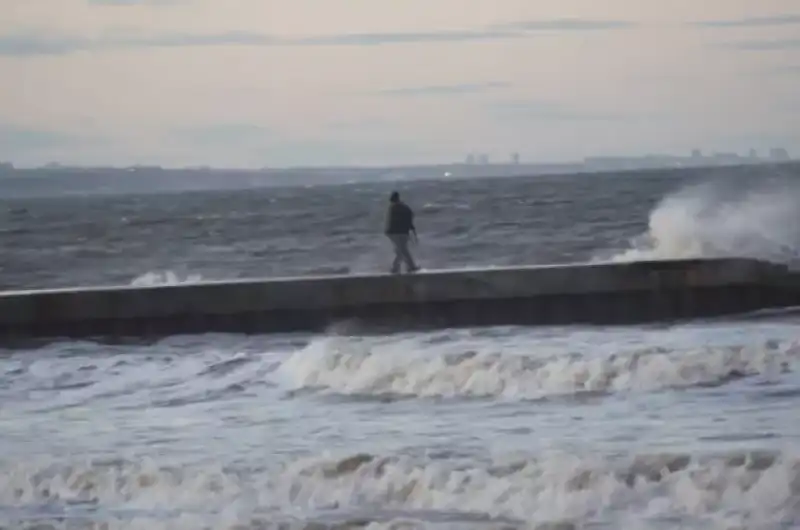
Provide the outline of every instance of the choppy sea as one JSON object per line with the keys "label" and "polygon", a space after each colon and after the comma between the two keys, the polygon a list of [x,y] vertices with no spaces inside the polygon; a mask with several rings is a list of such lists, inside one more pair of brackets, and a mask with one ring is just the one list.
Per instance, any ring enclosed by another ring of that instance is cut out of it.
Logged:
{"label": "choppy sea", "polygon": [[[0,348],[0,528],[59,529],[526,529],[800,529],[800,316],[788,311],[678,325],[461,329],[371,337],[342,334],[249,336],[213,334],[169,337],[155,344],[107,345],[85,341],[57,342],[25,350]],[[395,187],[416,211],[421,244],[413,249],[424,268],[734,255],[793,262],[800,247],[800,175],[756,167],[745,175],[650,173],[368,184],[141,195],[0,199],[0,288],[189,282],[226,278],[314,273],[388,271],[391,247],[379,233],[388,194]]]}

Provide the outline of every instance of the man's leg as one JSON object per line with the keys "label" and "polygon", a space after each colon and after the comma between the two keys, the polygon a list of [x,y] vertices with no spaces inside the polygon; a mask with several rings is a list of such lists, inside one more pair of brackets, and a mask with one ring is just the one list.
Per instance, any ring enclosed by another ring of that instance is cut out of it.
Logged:
{"label": "man's leg", "polygon": [[408,272],[415,272],[418,268],[410,252],[408,244],[409,242],[409,235],[403,235],[399,237],[399,246],[400,254],[402,258],[406,265]]}
{"label": "man's leg", "polygon": [[399,273],[401,264],[402,257],[402,253],[397,235],[392,234],[388,236],[393,245],[394,255],[394,259],[392,264],[391,273],[395,274]]}

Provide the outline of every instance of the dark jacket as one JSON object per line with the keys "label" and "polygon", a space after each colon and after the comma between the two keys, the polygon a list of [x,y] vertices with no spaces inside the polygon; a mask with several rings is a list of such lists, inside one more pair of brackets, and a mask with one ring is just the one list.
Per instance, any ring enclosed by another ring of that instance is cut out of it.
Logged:
{"label": "dark jacket", "polygon": [[415,230],[413,219],[414,214],[411,208],[401,201],[391,203],[387,211],[385,226],[385,233],[388,235],[406,235]]}

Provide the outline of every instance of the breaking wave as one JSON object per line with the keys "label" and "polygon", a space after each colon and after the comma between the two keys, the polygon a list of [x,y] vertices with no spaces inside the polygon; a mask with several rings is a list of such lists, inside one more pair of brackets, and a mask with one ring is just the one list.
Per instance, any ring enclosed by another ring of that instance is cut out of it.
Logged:
{"label": "breaking wave", "polygon": [[534,455],[501,455],[458,459],[442,456],[349,454],[345,456],[322,455],[290,460],[269,470],[241,470],[218,467],[169,467],[152,460],[84,461],[0,464],[0,517],[16,527],[45,528],[220,528],[241,530],[275,528],[335,529],[356,528],[537,528],[541,529],[614,528],[673,528],[681,524],[710,528],[787,528],[800,517],[800,458],[786,452],[746,451],[709,455],[685,453],[635,455],[618,459],[558,452]]}
{"label": "breaking wave", "polygon": [[630,242],[630,248],[614,255],[611,260],[624,261],[656,259],[747,257],[785,263],[797,262],[800,257],[800,183],[781,180],[769,180],[755,183],[738,179],[721,179],[688,186],[664,198],[651,213],[647,231]]}
{"label": "breaking wave", "polygon": [[499,398],[509,400],[525,400],[585,393],[608,393],[628,391],[644,391],[718,384],[748,376],[774,377],[790,369],[800,358],[800,343],[769,341],[757,346],[707,347],[686,351],[657,348],[642,349],[618,353],[585,355],[579,352],[535,355],[535,350],[522,355],[507,351],[465,350],[463,343],[458,349],[418,351],[411,343],[398,342],[383,344],[337,337],[330,337],[310,342],[309,346],[292,354],[276,371],[294,389],[317,389],[343,395],[378,396]]}
{"label": "breaking wave", "polygon": [[141,275],[133,279],[130,284],[136,287],[149,287],[163,285],[173,285],[197,283],[203,280],[202,274],[189,274],[182,276],[172,271],[168,270],[166,271],[151,271]]}

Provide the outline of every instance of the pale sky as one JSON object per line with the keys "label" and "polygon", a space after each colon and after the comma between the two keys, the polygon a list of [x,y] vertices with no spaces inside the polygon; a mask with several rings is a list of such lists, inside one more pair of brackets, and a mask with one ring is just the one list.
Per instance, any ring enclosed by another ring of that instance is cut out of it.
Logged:
{"label": "pale sky", "polygon": [[0,158],[21,166],[46,163],[200,165],[247,167],[299,165],[461,162],[469,152],[488,153],[493,161],[507,160],[513,151],[532,162],[573,160],[587,156],[657,152],[684,153],[693,148],[745,151],[781,146],[798,156],[800,147],[800,0],[562,0],[555,2],[523,0],[0,0]]}

